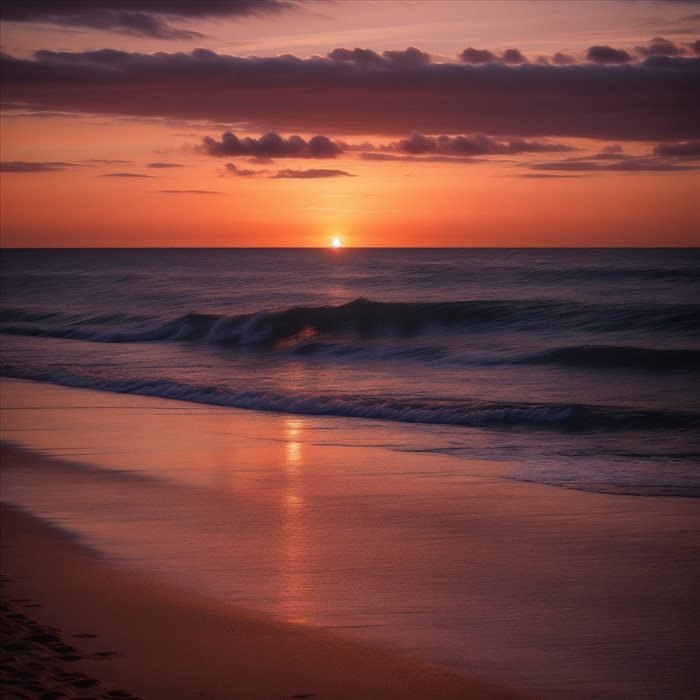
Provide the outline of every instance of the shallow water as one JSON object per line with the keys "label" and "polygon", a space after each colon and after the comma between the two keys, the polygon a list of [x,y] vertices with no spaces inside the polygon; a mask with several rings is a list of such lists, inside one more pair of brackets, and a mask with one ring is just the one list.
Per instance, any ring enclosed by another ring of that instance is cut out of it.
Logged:
{"label": "shallow water", "polygon": [[690,611],[697,609],[697,510],[695,499],[604,495],[521,483],[508,477],[517,466],[507,461],[466,459],[425,447],[450,438],[452,427],[369,420],[267,413],[7,380],[2,383],[3,439],[73,463],[54,463],[26,470],[2,469],[2,499],[61,527],[102,556],[176,586],[293,621],[328,627],[358,639],[377,641],[418,656],[553,697],[690,697],[695,683],[696,624]]}

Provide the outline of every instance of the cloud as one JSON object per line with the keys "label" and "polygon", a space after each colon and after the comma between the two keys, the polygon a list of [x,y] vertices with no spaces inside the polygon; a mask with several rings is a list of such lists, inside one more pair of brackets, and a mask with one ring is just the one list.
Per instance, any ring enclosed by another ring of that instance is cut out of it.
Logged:
{"label": "cloud", "polygon": [[575,178],[581,176],[573,175],[563,175],[544,173],[526,173],[522,174],[513,175],[512,177],[527,179],[566,179]]}
{"label": "cloud", "polygon": [[460,55],[460,60],[465,63],[473,65],[478,65],[488,63],[497,62],[498,60],[497,56],[491,51],[484,49],[476,49],[468,46]]}
{"label": "cloud", "polygon": [[691,44],[691,46],[693,50],[696,55],[700,56],[700,39],[697,40]]}
{"label": "cloud", "polygon": [[527,59],[518,49],[512,48],[506,50],[499,56],[489,50],[469,47],[462,51],[459,57],[462,62],[471,65],[480,65],[499,62],[504,64],[513,65],[528,63]]}
{"label": "cloud", "polygon": [[154,169],[164,169],[184,167],[180,164],[161,162],[154,162],[146,165],[146,167]]}
{"label": "cloud", "polygon": [[247,177],[253,176],[269,172],[264,170],[240,169],[234,163],[227,163],[225,167],[229,174],[234,175],[232,176]]}
{"label": "cloud", "polygon": [[429,54],[414,47],[409,47],[404,50],[394,50],[384,51],[382,55],[386,60],[397,65],[404,66],[410,66],[414,67],[427,65],[431,62],[431,58]]}
{"label": "cloud", "polygon": [[82,162],[88,163],[99,164],[130,164],[134,162],[132,161],[126,160],[112,159],[90,159]]}
{"label": "cloud", "polygon": [[569,55],[562,52],[558,52],[553,55],[551,60],[552,64],[559,66],[565,66],[573,64],[576,62],[575,58]]}
{"label": "cloud", "polygon": [[431,60],[431,55],[412,46],[404,50],[392,50],[384,51],[381,55],[373,50],[357,48],[353,49],[338,48],[328,53],[327,58],[333,61],[352,63],[369,66],[380,66],[385,63],[415,67],[430,64]]}
{"label": "cloud", "polygon": [[293,8],[296,0],[92,0],[80,2],[73,0],[2,0],[2,20],[13,22],[28,22],[101,30],[136,36],[142,36],[171,40],[189,40],[204,37],[199,32],[172,27],[166,20],[182,21],[211,18],[230,18],[281,12]]}
{"label": "cloud", "polygon": [[475,163],[484,162],[474,158],[465,156],[463,157],[457,156],[435,155],[397,155],[388,153],[374,152],[364,152],[359,154],[359,157],[364,160],[377,161],[388,161],[407,162],[422,163],[431,162],[454,163]]}
{"label": "cloud", "polygon": [[520,138],[515,138],[508,140],[497,140],[481,133],[469,135],[449,136],[444,134],[436,137],[428,136],[414,130],[408,139],[404,139],[389,145],[389,150],[394,150],[404,153],[415,155],[433,154],[465,156],[500,155],[526,153],[559,152],[572,151],[570,147],[562,144],[530,141]]}
{"label": "cloud", "polygon": [[119,172],[115,173],[110,173],[101,175],[98,177],[128,178],[154,178],[155,176],[148,175],[144,174],[125,172]]}
{"label": "cloud", "polygon": [[219,195],[224,193],[219,191],[203,190],[196,190],[163,190],[157,191],[157,193],[174,194],[203,194],[207,195],[210,194],[214,194]]}
{"label": "cloud", "polygon": [[36,162],[14,161],[4,161],[0,163],[0,171],[4,172],[25,173],[46,172],[61,171],[74,165],[66,162]]}
{"label": "cloud", "polygon": [[589,160],[568,160],[545,163],[540,163],[529,166],[530,170],[580,172],[671,172],[695,170],[700,169],[700,166],[684,165],[670,160],[651,157],[631,157],[611,163],[605,163]]}
{"label": "cloud", "polygon": [[598,45],[588,48],[586,54],[586,59],[594,63],[603,64],[622,64],[631,62],[633,60],[631,55],[627,51],[610,47],[606,45]]}
{"label": "cloud", "polygon": [[659,36],[652,39],[648,46],[637,46],[635,49],[639,55],[644,57],[657,56],[681,56],[687,53],[683,47],[671,41]]}
{"label": "cloud", "polygon": [[4,56],[0,59],[5,100],[25,103],[37,109],[222,122],[244,122],[274,133],[287,132],[403,135],[418,126],[426,133],[497,133],[516,137],[561,136],[623,140],[687,140],[699,138],[697,77],[700,58],[653,56],[637,64],[605,65],[590,63],[558,66],[534,64],[522,65],[434,63],[411,65],[382,57],[378,64],[318,57],[303,59],[291,56],[241,58],[199,49],[189,53],[140,54],[109,50],[75,53],[40,51],[27,60]]}
{"label": "cloud", "polygon": [[277,172],[271,179],[316,179],[323,178],[346,177],[355,177],[355,176],[343,170],[329,169],[313,169],[303,170],[285,169]]}
{"label": "cloud", "polygon": [[301,158],[333,158],[341,152],[340,147],[326,136],[320,135],[314,136],[307,141],[297,135],[285,138],[274,132],[267,133],[257,139],[249,137],[241,138],[228,131],[222,134],[221,140],[217,141],[209,137],[205,137],[201,147],[206,154],[213,156],[249,156],[259,158],[278,158],[282,157]]}
{"label": "cloud", "polygon": [[512,48],[504,51],[501,58],[502,62],[508,64],[520,64],[528,62],[523,54],[517,49]]}
{"label": "cloud", "polygon": [[657,145],[654,149],[654,155],[665,157],[675,157],[689,159],[695,159],[700,158],[700,141],[689,141],[691,142],[667,143]]}

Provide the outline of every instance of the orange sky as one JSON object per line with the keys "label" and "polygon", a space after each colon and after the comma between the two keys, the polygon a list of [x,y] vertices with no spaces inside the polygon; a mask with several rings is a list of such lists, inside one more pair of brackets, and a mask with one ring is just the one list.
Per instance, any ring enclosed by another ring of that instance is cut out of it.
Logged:
{"label": "orange sky", "polygon": [[[100,31],[80,25],[83,18],[41,15],[3,21],[2,42],[6,55],[2,133],[2,242],[3,246],[326,246],[335,235],[354,246],[692,246],[699,241],[697,100],[685,86],[698,77],[695,52],[700,16],[689,3],[565,2],[333,2],[311,2],[278,12],[267,7],[252,16],[154,17],[166,29],[125,30],[116,23]],[[596,81],[620,81],[620,105],[601,115]],[[491,51],[492,59],[484,65],[471,65],[459,54],[468,47]],[[503,51],[517,47],[528,63],[504,64]],[[334,152],[319,155],[308,141],[319,134]],[[258,139],[269,131],[281,135],[277,151]],[[226,130],[249,142],[231,147],[221,137]],[[373,50],[368,54],[326,55],[337,48]],[[573,65],[551,65],[557,52],[566,54]],[[163,38],[172,29],[204,36]],[[644,100],[655,100],[665,106],[652,115]],[[295,133],[305,140],[299,152],[288,138]],[[89,54],[107,49],[128,54]],[[402,53],[410,45],[425,53]],[[191,54],[198,47],[215,53]]]}

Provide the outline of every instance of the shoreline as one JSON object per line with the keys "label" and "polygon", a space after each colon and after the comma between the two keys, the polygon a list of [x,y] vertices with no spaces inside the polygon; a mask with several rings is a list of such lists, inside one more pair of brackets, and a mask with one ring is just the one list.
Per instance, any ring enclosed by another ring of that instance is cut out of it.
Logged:
{"label": "shoreline", "polygon": [[[146,699],[237,698],[244,700],[303,697],[338,699],[482,698],[494,700],[529,696],[471,678],[460,672],[411,659],[374,646],[348,640],[322,629],[282,622],[254,612],[208,601],[121,569],[95,557],[56,528],[3,503],[0,512],[2,520],[3,598],[21,602],[16,612],[57,630],[63,640],[79,649],[80,659],[58,661],[67,671],[101,681],[102,685],[122,689],[125,695],[110,695],[108,691],[100,697],[128,697],[129,693]],[[18,450],[3,448],[5,459],[17,459]],[[23,459],[44,460],[41,456],[26,452]]]}
{"label": "shoreline", "polygon": [[[696,687],[695,658],[697,642],[690,610],[697,600],[697,559],[690,534],[697,530],[697,502],[681,498],[646,498],[589,493],[508,480],[508,465],[386,449],[381,445],[411,438],[390,426],[206,408],[173,401],[83,390],[29,382],[3,382],[3,438],[23,449],[4,446],[12,455],[0,472],[4,500],[41,520],[52,533],[112,570],[142,572],[131,577],[150,590],[155,581],[208,609],[208,617],[229,614],[307,632],[330,647],[340,638],[352,640],[351,646],[402,660],[413,657],[418,664],[550,697],[684,697]],[[92,633],[73,616],[62,621],[42,620],[71,634]],[[140,693],[128,683],[97,675],[106,685]],[[123,662],[116,658],[90,671],[96,674]],[[85,651],[121,651],[111,642]],[[189,657],[184,653],[175,664],[187,671]],[[314,691],[285,689],[280,698]],[[413,697],[398,689],[393,696],[377,692],[376,697]],[[16,598],[31,598],[28,591],[17,588]],[[367,665],[360,659],[355,672],[365,674]],[[110,587],[103,587],[101,599],[111,599]]]}

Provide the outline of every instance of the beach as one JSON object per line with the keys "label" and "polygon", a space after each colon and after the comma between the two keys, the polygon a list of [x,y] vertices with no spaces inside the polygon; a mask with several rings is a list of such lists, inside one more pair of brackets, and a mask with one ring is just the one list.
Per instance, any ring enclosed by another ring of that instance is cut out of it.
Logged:
{"label": "beach", "polygon": [[[289,416],[198,406],[179,402],[3,380],[3,438],[15,444],[3,447],[2,491],[5,504],[3,566],[9,597],[45,607],[18,610],[71,635],[98,634],[98,638],[72,639],[84,657],[70,666],[103,684],[142,697],[229,697],[233,686],[237,697],[482,697],[501,697],[470,678],[488,679],[526,694],[554,697],[690,697],[695,683],[697,568],[694,539],[697,517],[694,499],[615,496],[516,482],[503,477],[504,465],[380,448],[382,430],[351,420],[316,419],[289,426]],[[88,657],[99,650],[119,655],[97,660]]]}
{"label": "beach", "polygon": [[[353,643],[317,629],[280,622],[260,614],[213,603],[123,571],[85,551],[56,530],[12,509],[2,508],[2,536],[4,580],[3,597],[14,601],[14,613],[30,616],[54,628],[48,636],[63,635],[58,644],[70,643],[71,653],[55,653],[50,661],[36,649],[29,655],[39,668],[16,663],[21,650],[3,651],[3,662],[11,669],[4,674],[3,697],[92,697],[99,692],[99,697],[190,698],[416,698],[472,697],[477,698],[515,698],[524,696],[468,679],[465,675],[399,657],[370,646]],[[23,462],[41,459],[35,456],[4,451],[3,458]],[[23,643],[34,630],[26,622],[14,641]],[[60,690],[68,695],[41,695],[36,687],[47,693]],[[60,671],[84,675],[66,680]]]}

